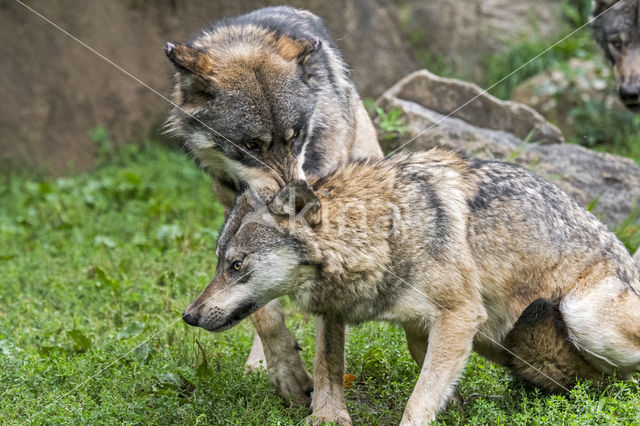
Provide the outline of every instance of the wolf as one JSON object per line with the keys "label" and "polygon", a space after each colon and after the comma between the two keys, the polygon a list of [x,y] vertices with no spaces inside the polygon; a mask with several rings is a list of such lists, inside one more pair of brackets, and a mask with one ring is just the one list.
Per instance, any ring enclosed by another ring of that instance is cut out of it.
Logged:
{"label": "wolf", "polygon": [[[268,200],[287,182],[303,179],[308,175],[323,176],[345,160],[359,158],[378,158],[382,156],[373,125],[359,97],[342,56],[319,17],[307,11],[288,7],[268,7],[240,16],[222,20],[196,33],[186,43],[168,42],[164,52],[175,66],[173,95],[174,107],[170,112],[165,126],[166,132],[182,140],[197,162],[213,179],[215,196],[228,210],[240,191],[248,188],[260,198]],[[304,368],[291,332],[286,327],[277,299],[252,316],[257,332],[247,366],[253,368],[261,366],[266,356],[266,367],[279,395],[293,402],[309,403],[312,381]]]}
{"label": "wolf", "polygon": [[559,188],[519,166],[503,162],[468,159],[455,152],[436,148],[428,152],[402,153],[385,159],[350,162],[327,176],[289,184],[266,204],[247,191],[238,198],[220,234],[218,263],[214,278],[182,314],[186,323],[216,332],[224,330],[279,296],[289,294],[302,309],[317,316],[316,348],[311,422],[330,421],[350,425],[343,392],[345,325],[372,320],[392,321],[404,327],[410,352],[422,369],[404,412],[402,424],[428,424],[446,403],[472,349],[542,387],[565,390],[579,377],[597,380],[612,376],[625,377],[640,369],[640,271],[621,242],[606,227]]}
{"label": "wolf", "polygon": [[628,109],[636,113],[640,113],[640,0],[594,0],[592,17],[593,21],[591,25],[595,39],[602,48],[606,57],[613,67],[620,99]]}

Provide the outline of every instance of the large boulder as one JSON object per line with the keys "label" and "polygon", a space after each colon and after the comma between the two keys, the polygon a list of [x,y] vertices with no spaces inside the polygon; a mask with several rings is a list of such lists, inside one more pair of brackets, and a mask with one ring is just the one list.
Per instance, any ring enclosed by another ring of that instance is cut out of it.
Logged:
{"label": "large boulder", "polygon": [[[630,159],[609,154],[592,151],[577,145],[561,143],[562,137],[558,130],[530,108],[513,102],[500,101],[468,83],[437,77],[424,69],[413,73],[399,81],[378,99],[377,103],[384,111],[401,110],[406,130],[400,135],[387,134],[390,138],[382,137],[383,149],[388,153],[397,149],[422,150],[437,146],[448,146],[478,158],[507,160],[524,166],[556,184],[571,195],[584,206],[589,206],[595,214],[610,226],[615,226],[628,218],[640,203],[640,168]],[[449,98],[468,101],[468,105],[459,110],[452,109]],[[467,108],[475,114],[464,114]]]}
{"label": "large boulder", "polygon": [[[162,122],[169,105],[160,95],[169,95],[171,66],[162,51],[167,40],[185,40],[191,33],[210,22],[226,16],[240,14],[262,6],[282,4],[279,0],[238,0],[231,2],[204,0],[181,1],[171,0],[154,1],[128,0],[73,2],[37,0],[28,2],[30,7],[104,56],[101,58],[16,1],[0,0],[0,26],[2,33],[0,75],[0,91],[4,100],[0,103],[0,164],[11,160],[62,174],[70,168],[85,169],[91,166],[97,148],[88,135],[89,130],[100,125],[106,126],[116,144],[143,139]],[[338,45],[343,49],[347,62],[353,67],[356,83],[364,96],[376,96],[403,75],[417,67],[407,42],[402,38],[393,3],[389,0],[366,1],[362,0],[292,0],[288,4],[309,9],[324,18]],[[116,68],[115,63],[159,93],[155,93]]]}

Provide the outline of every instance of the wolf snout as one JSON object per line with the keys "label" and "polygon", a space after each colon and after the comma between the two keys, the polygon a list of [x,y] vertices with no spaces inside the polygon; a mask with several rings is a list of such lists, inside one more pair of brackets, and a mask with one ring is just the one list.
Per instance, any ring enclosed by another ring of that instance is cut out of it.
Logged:
{"label": "wolf snout", "polygon": [[626,106],[631,107],[635,107],[640,106],[640,84],[634,84],[632,85],[621,85],[619,89],[619,96]]}
{"label": "wolf snout", "polygon": [[193,309],[190,304],[190,306],[183,312],[182,317],[182,319],[188,324],[192,326],[198,326],[199,322],[199,316],[195,309]]}

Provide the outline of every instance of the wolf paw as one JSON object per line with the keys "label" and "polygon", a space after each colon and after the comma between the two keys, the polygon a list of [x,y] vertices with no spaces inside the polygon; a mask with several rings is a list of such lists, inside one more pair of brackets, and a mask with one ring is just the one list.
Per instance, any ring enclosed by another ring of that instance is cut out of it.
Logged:
{"label": "wolf paw", "polygon": [[313,381],[311,377],[303,367],[301,360],[297,364],[294,368],[290,363],[285,369],[275,368],[269,368],[269,376],[276,389],[277,394],[291,405],[296,405],[309,406],[311,402],[311,393],[313,390]]}
{"label": "wolf paw", "polygon": [[337,424],[343,426],[351,426],[352,424],[350,417],[348,413],[345,409],[339,409],[335,410],[329,409],[324,409],[317,412],[315,412],[311,415],[305,418],[306,424],[312,426],[317,426],[326,423],[332,423]]}

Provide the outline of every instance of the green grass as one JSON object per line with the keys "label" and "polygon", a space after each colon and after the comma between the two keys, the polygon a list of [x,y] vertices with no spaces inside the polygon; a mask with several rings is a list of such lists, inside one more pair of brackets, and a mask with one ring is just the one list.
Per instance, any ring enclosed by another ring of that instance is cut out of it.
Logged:
{"label": "green grass", "polygon": [[[302,424],[307,409],[286,407],[276,395],[264,373],[243,374],[243,363],[251,345],[252,330],[246,322],[227,332],[215,335],[185,325],[179,318],[182,311],[214,274],[216,236],[223,219],[221,207],[212,199],[208,178],[198,171],[186,155],[148,144],[142,147],[130,146],[109,156],[96,171],[67,178],[45,180],[15,173],[2,178],[0,189],[0,424]],[[437,419],[441,424],[541,424],[560,423],[591,424],[640,422],[640,385],[620,382],[598,392],[585,383],[565,396],[545,395],[514,379],[502,369],[474,355],[468,365],[460,386],[464,396],[483,394],[460,409],[450,409]],[[350,330],[347,354],[348,373],[358,376],[353,387],[346,389],[350,412],[356,424],[397,424],[419,372],[409,356],[401,329],[388,324],[370,323]],[[309,368],[313,353],[313,320],[284,302],[290,312],[287,320],[303,347],[303,356]]]}
{"label": "green grass", "polygon": [[[514,89],[521,83],[530,77],[566,62],[572,58],[589,58],[600,54],[588,26],[581,29],[574,33],[573,32],[584,25],[587,21],[591,10],[590,0],[563,0],[562,7],[563,12],[558,23],[562,36],[542,37],[537,34],[523,34],[521,38],[513,40],[506,50],[489,56],[485,60],[485,67],[483,87],[492,87],[490,93],[502,99],[510,99]],[[564,37],[572,33],[571,37]]]}

